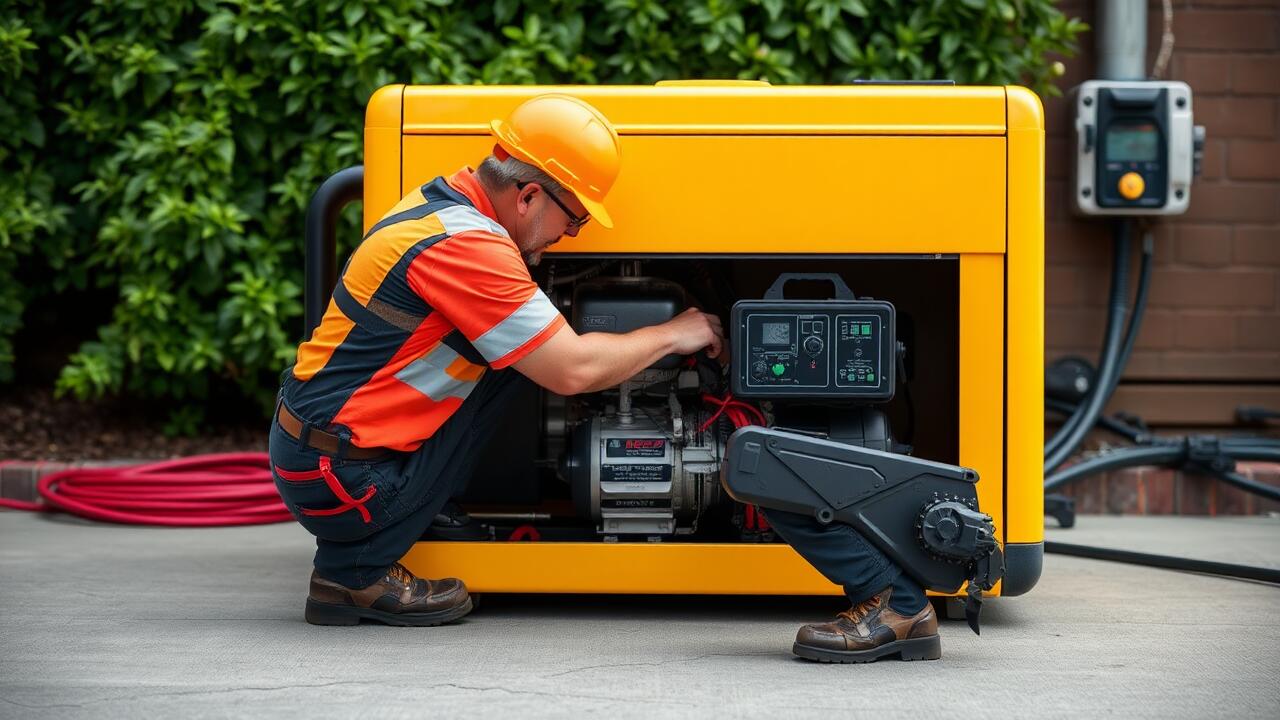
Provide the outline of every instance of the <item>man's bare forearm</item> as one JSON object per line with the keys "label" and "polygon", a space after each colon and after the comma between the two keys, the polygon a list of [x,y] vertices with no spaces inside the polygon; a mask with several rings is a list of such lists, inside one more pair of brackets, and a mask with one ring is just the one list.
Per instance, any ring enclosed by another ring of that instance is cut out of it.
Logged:
{"label": "man's bare forearm", "polygon": [[579,369],[582,387],[578,392],[593,392],[616,386],[640,372],[673,351],[675,340],[667,327],[660,325],[642,328],[625,334],[617,334],[598,332],[584,334],[578,337],[582,344],[583,364]]}

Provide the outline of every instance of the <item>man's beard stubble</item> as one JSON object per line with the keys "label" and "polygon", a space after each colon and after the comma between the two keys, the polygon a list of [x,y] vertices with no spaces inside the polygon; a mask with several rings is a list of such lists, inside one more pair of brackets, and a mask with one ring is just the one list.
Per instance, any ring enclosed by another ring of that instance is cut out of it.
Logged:
{"label": "man's beard stubble", "polygon": [[[535,267],[540,263],[543,251],[546,245],[540,241],[536,249],[523,252],[522,256],[528,267]],[[530,235],[536,239],[540,239],[542,235],[543,213],[539,212],[536,216],[531,219]]]}

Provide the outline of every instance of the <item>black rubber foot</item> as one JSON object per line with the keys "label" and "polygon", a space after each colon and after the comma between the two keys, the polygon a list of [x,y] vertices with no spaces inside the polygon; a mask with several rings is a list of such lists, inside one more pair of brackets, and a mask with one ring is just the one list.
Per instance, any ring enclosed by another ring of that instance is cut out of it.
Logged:
{"label": "black rubber foot", "polygon": [[462,605],[429,613],[391,613],[367,608],[323,603],[308,599],[306,603],[305,618],[308,623],[316,625],[333,626],[354,626],[365,620],[389,625],[423,627],[436,626],[457,620],[470,613],[473,607],[472,601],[469,597]]}
{"label": "black rubber foot", "polygon": [[797,643],[793,645],[793,653],[802,658],[813,661],[831,663],[867,663],[895,656],[899,659],[907,661],[924,660],[938,660],[941,656],[940,638],[936,634],[931,636],[890,642],[876,648],[860,651],[841,651],[818,648]]}

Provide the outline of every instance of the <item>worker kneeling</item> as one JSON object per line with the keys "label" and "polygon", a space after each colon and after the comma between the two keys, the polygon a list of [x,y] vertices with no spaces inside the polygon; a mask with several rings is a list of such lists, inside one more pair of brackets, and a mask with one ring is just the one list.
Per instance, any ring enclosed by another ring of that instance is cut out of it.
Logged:
{"label": "worker kneeling", "polygon": [[[305,618],[316,625],[352,625],[363,619],[398,625],[436,625],[462,618],[473,605],[462,581],[419,579],[397,562],[427,530],[466,517],[450,501],[466,487],[480,453],[521,384],[531,381],[557,394],[572,395],[615,387],[667,355],[705,354],[722,360],[725,341],[720,318],[691,308],[667,322],[626,333],[575,333],[529,274],[546,248],[592,221],[612,227],[603,202],[621,167],[618,133],[596,109],[573,97],[549,93],[524,102],[505,120],[491,123],[498,144],[476,171],[466,168],[416,188],[372,227],[341,273],[325,315],[284,376],[269,445],[278,491],[297,519],[318,541]],[[920,584],[850,526],[761,501],[780,534],[830,579],[844,587],[855,606],[830,624],[807,626],[800,631],[796,652],[817,659],[862,661],[897,652],[902,657],[938,658],[937,622]]]}

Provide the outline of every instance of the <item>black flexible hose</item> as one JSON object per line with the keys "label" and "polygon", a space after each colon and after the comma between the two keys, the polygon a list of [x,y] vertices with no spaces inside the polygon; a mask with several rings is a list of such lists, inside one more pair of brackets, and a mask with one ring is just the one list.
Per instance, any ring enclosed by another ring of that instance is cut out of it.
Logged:
{"label": "black flexible hose", "polygon": [[1044,482],[1046,493],[1085,476],[1120,468],[1146,464],[1155,464],[1160,465],[1176,462],[1183,452],[1177,447],[1156,446],[1120,449],[1080,462],[1047,478]]}
{"label": "black flexible hose", "polygon": [[[1146,432],[1112,417],[1101,415],[1096,419],[1096,425],[1112,433],[1138,444],[1147,443],[1148,437]],[[1050,398],[1046,398],[1045,403],[1046,409],[1069,416],[1074,412],[1078,405],[1063,401]]]}
{"label": "black flexible hose", "polygon": [[[1104,418],[1101,412],[1117,387],[1140,333],[1142,319],[1146,308],[1153,262],[1154,242],[1152,234],[1148,231],[1143,234],[1143,246],[1134,308],[1129,320],[1116,370],[1108,386],[1101,386],[1101,376],[1097,378],[1091,391],[1104,393],[1098,407],[1098,418]],[[1046,456],[1053,456],[1061,451],[1061,446],[1071,435],[1079,423],[1084,422],[1083,413],[1078,405],[1068,419],[1046,445]],[[1094,418],[1096,422],[1107,429],[1130,438],[1133,442],[1139,442],[1146,437],[1144,433],[1131,436],[1131,432],[1109,424],[1106,420]],[[1076,446],[1087,436],[1088,430],[1082,430]],[[1073,447],[1065,453],[1064,461],[1077,448]],[[1103,359],[1107,356],[1108,348],[1103,348]],[[1113,282],[1112,297],[1113,304],[1115,289]],[[1045,469],[1048,473],[1058,466]]]}
{"label": "black flexible hose", "polygon": [[1149,230],[1143,233],[1142,244],[1142,255],[1140,260],[1139,273],[1133,308],[1130,318],[1119,363],[1119,370],[1107,395],[1109,400],[1120,380],[1124,369],[1127,365],[1139,335],[1148,299],[1154,252],[1154,238]]}
{"label": "black flexible hose", "polygon": [[1256,482],[1235,472],[1226,470],[1220,470],[1213,473],[1219,479],[1229,484],[1246,491],[1274,501],[1280,501],[1280,488]]}
{"label": "black flexible hose", "polygon": [[[1046,492],[1083,477],[1115,469],[1143,465],[1181,465],[1189,459],[1186,445],[1156,445],[1152,446],[1119,449],[1076,464],[1052,476],[1045,481]],[[1235,460],[1255,460],[1280,462],[1280,447],[1268,445],[1249,446],[1241,445],[1237,446],[1227,445],[1221,447],[1221,453]]]}
{"label": "black flexible hose", "polygon": [[1249,566],[1129,551],[1111,548],[1087,546],[1051,541],[1045,541],[1045,552],[1171,569],[1258,580],[1271,583],[1280,583],[1280,570],[1272,568]]}
{"label": "black flexible hose", "polygon": [[[1143,247],[1134,306],[1125,334],[1116,370],[1108,386],[1101,385],[1101,377],[1096,377],[1089,397],[1098,392],[1104,393],[1098,405],[1099,418],[1104,417],[1101,412],[1117,387],[1140,333],[1141,325],[1147,302],[1153,262],[1154,241],[1150,231],[1143,235]],[[1078,424],[1085,421],[1082,406],[1074,406],[1068,418],[1046,445],[1046,456],[1053,456],[1060,452],[1062,444],[1068,440]],[[1096,419],[1105,428],[1139,442],[1146,434],[1141,434],[1131,437],[1131,432],[1109,424],[1106,420]],[[1109,348],[1104,346],[1101,362],[1105,362]],[[1082,442],[1089,430],[1084,430],[1078,438]],[[1112,303],[1115,302],[1115,287],[1113,282]],[[1067,457],[1077,448],[1064,452]]]}
{"label": "black flexible hose", "polygon": [[1280,438],[1275,438],[1260,436],[1228,436],[1219,441],[1226,446],[1240,446],[1253,447],[1257,446],[1274,447],[1280,447]]}
{"label": "black flexible hose", "polygon": [[1099,374],[1092,391],[1047,445],[1044,471],[1047,476],[1068,459],[1091,429],[1109,397],[1107,392],[1121,369],[1118,364],[1123,348],[1127,302],[1130,236],[1130,223],[1126,220],[1118,220],[1116,234],[1113,245],[1113,263],[1107,327],[1102,356],[1099,362]]}

